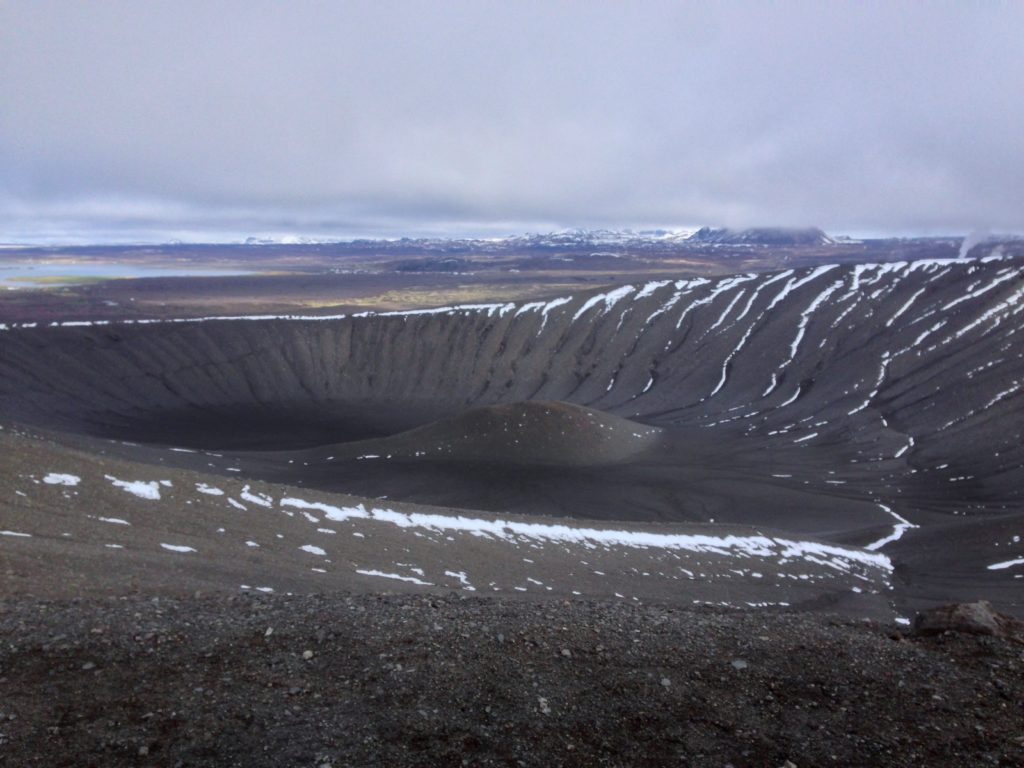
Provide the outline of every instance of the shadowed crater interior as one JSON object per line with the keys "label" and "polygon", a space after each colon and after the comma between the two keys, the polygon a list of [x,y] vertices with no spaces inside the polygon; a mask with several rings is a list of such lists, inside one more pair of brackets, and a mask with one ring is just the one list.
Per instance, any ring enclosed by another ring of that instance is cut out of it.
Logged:
{"label": "shadowed crater interior", "polygon": [[255,451],[297,449],[328,444],[367,440],[396,434],[437,418],[446,411],[442,405],[396,403],[324,401],[319,403],[287,402],[232,404],[170,408],[141,409],[133,413],[109,413],[93,414],[74,424],[74,428],[92,436],[198,449]]}

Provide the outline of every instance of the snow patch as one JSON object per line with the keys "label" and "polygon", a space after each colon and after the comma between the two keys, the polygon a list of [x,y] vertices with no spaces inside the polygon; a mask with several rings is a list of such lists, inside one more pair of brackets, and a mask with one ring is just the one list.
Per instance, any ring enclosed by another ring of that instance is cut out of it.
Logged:
{"label": "snow patch", "polygon": [[476,591],[469,581],[466,572],[458,572],[445,570],[445,575],[449,577],[457,579],[461,584],[463,589],[467,591]]}
{"label": "snow patch", "polygon": [[895,512],[888,506],[878,503],[879,507],[897,521],[891,534],[877,541],[870,543],[864,547],[869,551],[876,551],[888,544],[900,539],[907,530],[919,527],[913,524]]}
{"label": "snow patch", "polygon": [[376,570],[369,570],[357,569],[356,573],[363,575],[392,579],[424,586],[434,586],[433,584],[414,577],[405,576],[398,574],[384,572]]}
{"label": "snow patch", "polygon": [[42,479],[45,484],[67,486],[73,487],[76,486],[81,482],[81,478],[75,475],[60,473],[49,473]]}
{"label": "snow patch", "polygon": [[1007,569],[1014,566],[1020,565],[1024,565],[1024,557],[992,564],[986,567],[989,570],[1000,570]]}
{"label": "snow patch", "polygon": [[270,509],[273,505],[273,498],[264,494],[250,492],[250,487],[247,483],[243,488],[239,495],[245,501]]}
{"label": "snow patch", "polygon": [[113,486],[120,488],[126,492],[143,499],[152,500],[161,500],[160,481],[130,481],[120,480],[113,476],[105,474],[104,478],[111,482]]}

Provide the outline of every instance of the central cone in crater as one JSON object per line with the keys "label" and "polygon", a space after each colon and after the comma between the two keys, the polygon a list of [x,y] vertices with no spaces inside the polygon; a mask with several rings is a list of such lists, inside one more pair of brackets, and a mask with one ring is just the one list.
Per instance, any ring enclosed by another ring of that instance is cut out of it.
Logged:
{"label": "central cone in crater", "polygon": [[618,417],[601,411],[559,401],[529,401],[472,409],[455,417],[441,420],[389,437],[344,445],[345,452],[363,456],[426,459],[463,462],[469,461],[576,466],[608,464],[626,461],[658,443],[662,430]]}

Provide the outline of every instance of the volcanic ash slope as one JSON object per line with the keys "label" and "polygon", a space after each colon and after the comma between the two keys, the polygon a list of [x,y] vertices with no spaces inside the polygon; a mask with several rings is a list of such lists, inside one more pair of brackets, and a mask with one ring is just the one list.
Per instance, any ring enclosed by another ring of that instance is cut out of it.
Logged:
{"label": "volcanic ash slope", "polygon": [[86,595],[227,593],[248,592],[284,593],[406,591],[448,591],[533,598],[586,596],[634,602],[650,600],[729,607],[825,607],[862,616],[889,617],[891,565],[886,555],[739,526],[582,524],[534,517],[504,516],[356,498],[164,466],[144,465],[96,452],[80,452],[18,430],[0,429],[0,449],[7,460],[0,468],[0,549],[5,569],[1,594],[59,598]]}

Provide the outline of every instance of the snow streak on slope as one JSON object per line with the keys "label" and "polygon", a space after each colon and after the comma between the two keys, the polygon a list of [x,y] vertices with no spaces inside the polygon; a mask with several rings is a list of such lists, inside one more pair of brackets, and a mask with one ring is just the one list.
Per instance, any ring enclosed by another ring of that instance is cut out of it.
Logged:
{"label": "snow streak on slope", "polygon": [[403,528],[419,528],[442,532],[457,532],[508,540],[522,539],[629,548],[654,548],[713,553],[741,558],[766,558],[786,560],[807,558],[817,562],[826,561],[830,567],[840,571],[849,571],[854,564],[887,572],[893,569],[887,556],[813,542],[763,536],[669,534],[539,523],[527,523],[500,519],[492,520],[421,513],[405,513],[386,508],[368,508],[362,504],[351,507],[340,507],[320,502],[309,502],[295,497],[284,497],[279,503],[284,507],[317,510],[332,522],[344,522],[355,519],[373,520]]}
{"label": "snow streak on slope", "polygon": [[602,303],[604,304],[601,314],[606,313],[618,302],[636,290],[632,285],[626,285],[604,294],[600,294],[587,300],[574,315],[572,319],[573,321],[577,320],[593,307]]}

